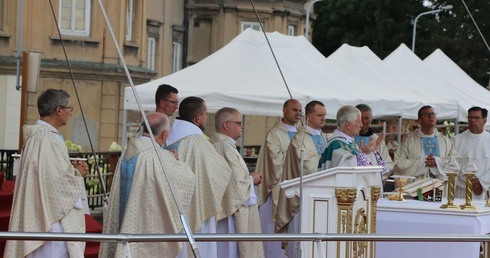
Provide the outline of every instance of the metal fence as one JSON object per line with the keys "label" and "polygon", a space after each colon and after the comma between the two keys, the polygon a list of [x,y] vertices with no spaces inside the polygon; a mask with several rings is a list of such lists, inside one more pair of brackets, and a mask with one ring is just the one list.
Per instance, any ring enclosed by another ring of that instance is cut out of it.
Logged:
{"label": "metal fence", "polygon": [[[103,192],[99,182],[99,178],[96,171],[95,160],[91,152],[72,152],[69,157],[76,158],[86,158],[89,165],[89,171],[87,175],[84,179],[87,192],[89,208],[94,209],[94,208],[103,206]],[[114,171],[121,152],[98,152],[96,161],[99,165],[107,191],[109,191],[112,180],[113,171]],[[13,167],[14,161],[13,154],[17,154],[17,150],[0,150],[0,168],[5,174],[5,180],[13,180]]]}

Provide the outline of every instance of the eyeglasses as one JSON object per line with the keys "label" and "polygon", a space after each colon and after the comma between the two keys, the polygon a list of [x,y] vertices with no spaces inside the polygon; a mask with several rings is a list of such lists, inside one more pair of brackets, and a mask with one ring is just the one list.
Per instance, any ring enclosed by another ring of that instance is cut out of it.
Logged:
{"label": "eyeglasses", "polygon": [[225,122],[230,122],[235,124],[239,126],[242,126],[242,121],[227,121]]}
{"label": "eyeglasses", "polygon": [[163,101],[165,101],[173,104],[177,106],[179,105],[179,101],[175,101],[163,99]]}
{"label": "eyeglasses", "polygon": [[467,116],[467,118],[468,120],[473,119],[478,120],[484,117],[476,116]]}
{"label": "eyeglasses", "polygon": [[421,117],[436,117],[437,113],[423,113],[422,112]]}
{"label": "eyeglasses", "polygon": [[59,106],[63,109],[69,109],[71,113],[72,111],[73,113],[74,107],[68,106],[67,106]]}

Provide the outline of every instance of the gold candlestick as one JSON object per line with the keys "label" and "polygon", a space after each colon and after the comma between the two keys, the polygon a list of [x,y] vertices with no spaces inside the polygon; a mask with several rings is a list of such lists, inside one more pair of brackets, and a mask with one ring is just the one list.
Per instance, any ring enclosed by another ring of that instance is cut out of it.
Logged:
{"label": "gold candlestick", "polygon": [[460,208],[459,206],[454,204],[454,199],[455,183],[455,179],[457,175],[457,173],[453,172],[448,172],[450,173],[446,173],[448,177],[448,181],[447,182],[448,186],[447,203],[440,206],[440,208],[454,209],[458,209]]}
{"label": "gold candlestick", "polygon": [[460,207],[461,209],[466,210],[475,210],[478,208],[470,202],[472,202],[472,194],[473,190],[472,179],[474,178],[474,174],[472,173],[466,173],[465,176],[466,180],[465,199],[465,204],[462,204]]}
{"label": "gold candlestick", "polygon": [[478,169],[471,156],[468,156],[465,164],[462,169],[462,170],[465,175],[466,181],[465,188],[465,204],[461,205],[461,209],[466,210],[476,210],[477,208],[476,206],[471,203],[472,202],[472,198],[473,188],[472,180],[475,176],[475,172],[476,173]]}

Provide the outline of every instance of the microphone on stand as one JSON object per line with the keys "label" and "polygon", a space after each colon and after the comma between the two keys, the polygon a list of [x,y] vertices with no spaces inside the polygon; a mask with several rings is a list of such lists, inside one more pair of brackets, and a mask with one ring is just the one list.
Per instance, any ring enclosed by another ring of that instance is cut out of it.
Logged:
{"label": "microphone on stand", "polygon": [[[302,213],[303,209],[302,205],[303,197],[303,184],[304,164],[304,142],[306,134],[307,128],[308,117],[303,114],[305,113],[301,112],[300,113],[300,117],[305,117],[305,122],[303,126],[304,126],[305,132],[304,132],[301,144],[300,157],[300,197],[299,218],[299,224],[298,226],[299,232],[301,235],[302,227]],[[301,243],[302,242],[298,241],[298,258],[302,258],[302,250]]]}

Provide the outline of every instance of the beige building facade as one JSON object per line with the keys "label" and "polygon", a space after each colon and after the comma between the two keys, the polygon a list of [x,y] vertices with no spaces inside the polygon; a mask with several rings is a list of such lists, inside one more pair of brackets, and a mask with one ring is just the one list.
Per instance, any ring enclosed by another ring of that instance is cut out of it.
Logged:
{"label": "beige building facade", "polygon": [[[97,0],[80,0],[22,1],[23,5],[19,7],[19,0],[0,0],[0,149],[17,149],[15,138],[20,134],[20,110],[27,110],[27,124],[34,123],[38,118],[36,103],[39,93],[48,88],[61,88],[69,92],[74,110],[70,123],[61,129],[63,136],[89,151],[89,143],[80,110],[82,107],[95,150],[105,152],[113,141],[121,143],[122,131],[124,88],[130,85]],[[261,29],[250,1],[214,0],[125,0],[118,1],[102,0],[113,30],[135,85],[170,74],[198,62],[225,45],[246,28]],[[255,5],[266,32],[278,31],[285,34],[302,35],[304,30],[306,0],[276,1],[256,1]],[[16,79],[18,40],[20,23],[22,27],[21,51],[42,54],[37,91],[28,93],[27,107],[21,108],[20,95],[16,90]],[[245,145],[260,145],[267,129],[279,118],[251,117],[245,118],[246,126]],[[136,112],[130,112],[128,119],[131,123],[139,121],[140,115]],[[206,134],[213,131],[213,116],[210,116]],[[73,82],[64,54],[63,43],[74,78]],[[81,108],[76,97],[75,86],[78,92]],[[19,10],[24,18],[19,22]],[[57,23],[62,35],[58,34]]]}

